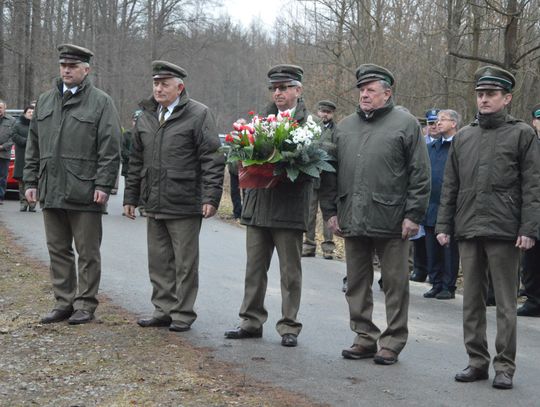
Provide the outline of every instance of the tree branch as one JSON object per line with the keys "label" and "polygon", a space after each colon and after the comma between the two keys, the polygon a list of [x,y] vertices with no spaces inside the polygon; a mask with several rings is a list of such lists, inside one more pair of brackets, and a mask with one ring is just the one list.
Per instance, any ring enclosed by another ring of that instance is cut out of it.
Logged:
{"label": "tree branch", "polygon": [[503,63],[499,61],[493,59],[481,57],[480,56],[476,57],[475,56],[467,55],[452,51],[450,51],[449,54],[458,58],[463,59],[477,61],[499,66],[503,68],[505,67]]}

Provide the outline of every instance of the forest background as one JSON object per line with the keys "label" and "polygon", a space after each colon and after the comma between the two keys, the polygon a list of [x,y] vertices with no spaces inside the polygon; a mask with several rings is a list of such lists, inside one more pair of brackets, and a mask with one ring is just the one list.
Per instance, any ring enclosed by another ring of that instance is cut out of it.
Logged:
{"label": "forest background", "polygon": [[350,114],[357,106],[354,73],[358,65],[370,62],[388,67],[397,76],[394,91],[396,103],[405,106],[416,116],[422,116],[427,109],[434,107],[455,109],[463,115],[466,123],[474,118],[476,111],[472,78],[477,67],[488,64],[504,67],[515,74],[518,80],[511,109],[516,117],[530,121],[530,108],[540,101],[540,0],[293,0],[282,6],[272,26],[256,18],[246,27],[226,15],[216,13],[220,0],[0,0],[0,98],[5,99],[9,108],[21,108],[51,86],[58,75],[57,44],[70,42],[90,48],[95,54],[92,64],[93,84],[112,95],[125,127],[129,126],[131,115],[140,100],[151,95],[150,62],[155,59],[165,59],[183,67],[190,73],[185,83],[190,96],[210,106],[216,117],[220,132],[227,132],[236,118],[245,116],[249,110],[261,111],[269,98],[265,76],[269,67],[278,63],[293,63],[305,68],[304,95],[308,107],[314,112],[318,99],[332,99],[338,104],[338,117]]}

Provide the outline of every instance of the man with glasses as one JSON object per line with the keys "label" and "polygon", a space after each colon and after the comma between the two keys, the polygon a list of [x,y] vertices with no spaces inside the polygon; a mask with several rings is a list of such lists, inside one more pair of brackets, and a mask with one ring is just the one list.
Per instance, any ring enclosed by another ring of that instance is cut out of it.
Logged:
{"label": "man with glasses", "polygon": [[437,126],[439,138],[428,145],[428,149],[431,165],[431,192],[429,204],[426,216],[424,220],[425,238],[427,257],[428,274],[432,288],[422,295],[426,298],[434,298],[443,300],[455,298],[456,281],[459,265],[459,254],[456,242],[452,238],[449,245],[441,246],[436,239],[435,228],[445,167],[451,143],[460,125],[460,116],[455,110],[441,110],[438,114]]}
{"label": "man with glasses", "polygon": [[[281,337],[281,346],[293,347],[297,345],[297,338],[303,325],[296,319],[300,304],[302,272],[301,266],[302,236],[307,227],[309,207],[312,184],[310,179],[303,178],[294,182],[284,181],[270,189],[246,189],[241,221],[246,227],[246,239],[247,259],[244,297],[240,310],[241,323],[239,327],[225,332],[225,338],[232,339],[261,338],[268,313],[263,305],[267,286],[267,275],[274,249],[278,252],[281,281],[282,307],[282,316],[276,327]],[[302,86],[303,68],[293,65],[276,65],[268,71],[269,87],[272,103],[268,106],[266,114],[287,113],[301,125],[307,120],[308,114],[302,98]]]}
{"label": "man with glasses", "polygon": [[517,290],[520,250],[529,250],[534,246],[538,231],[538,210],[540,206],[540,172],[538,143],[531,127],[507,113],[507,106],[511,103],[515,79],[511,73],[499,67],[485,66],[475,72],[476,100],[478,109],[477,120],[460,130],[455,137],[449,151],[436,227],[437,239],[441,245],[448,245],[452,236],[458,241],[464,278],[463,315],[464,341],[469,361],[465,369],[454,376],[457,382],[470,382],[488,379],[490,360],[486,331],[486,300],[489,276],[491,274],[496,301],[497,333],[495,343],[496,355],[493,360],[493,366],[496,373],[492,386],[499,389],[509,389],[513,387],[513,377],[515,370],[517,320],[516,311],[517,305],[516,296]]}

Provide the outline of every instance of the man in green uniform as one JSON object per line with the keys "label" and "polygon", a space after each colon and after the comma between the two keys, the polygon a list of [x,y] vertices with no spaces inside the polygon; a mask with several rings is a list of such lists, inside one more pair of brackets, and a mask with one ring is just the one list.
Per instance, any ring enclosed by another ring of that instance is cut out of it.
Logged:
{"label": "man in green uniform", "polygon": [[492,278],[497,308],[497,334],[495,344],[497,354],[492,362],[496,373],[492,387],[503,389],[511,389],[515,367],[516,341],[516,299],[520,250],[527,250],[534,246],[538,228],[538,211],[540,207],[540,169],[536,137],[531,127],[509,115],[506,108],[511,102],[515,79],[512,74],[498,67],[486,66],[478,70],[475,75],[478,115],[475,121],[458,132],[450,148],[445,174],[436,228],[437,238],[441,245],[448,245],[452,235],[458,242],[464,279],[463,310],[464,341],[469,358],[468,367],[454,377],[457,382],[469,382],[488,379],[488,370],[490,362],[486,333],[486,301],[489,273]]}
{"label": "man in green uniform", "polygon": [[[319,208],[319,196],[320,180],[313,181],[313,189],[310,203],[308,228],[305,234],[304,239],[302,253],[302,257],[313,257],[316,253],[316,221]],[[321,119],[323,131],[321,135],[321,140],[325,149],[329,150],[335,142],[335,137],[336,125],[334,121],[334,115],[336,108],[335,103],[329,100],[322,100],[318,102],[318,109],[317,116]],[[333,234],[328,228],[327,224],[323,221],[323,236],[324,240],[321,245],[323,253],[323,258],[328,259],[332,259],[334,254],[335,246],[333,239]]]}
{"label": "man in green uniform", "polygon": [[142,111],[135,124],[133,131],[133,141],[124,196],[124,214],[134,220],[136,207],[140,204],[144,207],[147,219],[148,265],[153,290],[151,299],[154,306],[154,312],[151,318],[137,320],[141,327],[168,326],[170,331],[181,332],[189,330],[198,315],[193,311],[198,289],[199,235],[202,218],[209,218],[215,215],[221,198],[224,169],[224,155],[218,152],[220,143],[213,116],[208,107],[190,98],[184,84],[187,73],[183,68],[166,61],[152,61],[153,97],[140,103]]}
{"label": "man in green uniform", "polygon": [[[267,285],[267,275],[274,249],[278,252],[281,280],[282,306],[282,317],[277,323],[277,331],[282,336],[281,345],[291,347],[297,346],[297,338],[303,325],[296,318],[300,306],[302,271],[301,267],[302,235],[307,226],[309,201],[311,190],[311,179],[303,178],[295,182],[284,181],[270,189],[248,189],[245,194],[241,220],[242,224],[247,226],[246,237],[247,261],[245,283],[245,292],[239,315],[242,320],[239,327],[225,332],[225,337],[231,339],[240,339],[260,337],[268,314],[264,306],[264,301]],[[288,113],[300,124],[304,124],[308,117],[308,113],[301,97],[303,72],[302,68],[294,65],[277,65],[268,71],[269,87],[273,101],[268,107],[266,114]]]}
{"label": "man in green uniform", "polygon": [[[69,324],[82,324],[92,320],[98,303],[96,297],[99,286],[101,271],[100,247],[102,235],[102,215],[119,168],[121,131],[118,115],[112,100],[107,94],[93,86],[88,78],[90,67],[89,63],[93,53],[86,48],[64,43],[58,47],[60,54],[60,75],[55,88],[40,95],[31,121],[26,150],[26,160],[23,178],[26,189],[26,198],[30,204],[39,201],[43,211],[47,244],[51,261],[50,270],[56,303],[52,312],[41,319],[41,323],[52,323],[68,319]],[[73,240],[78,254],[78,268],[75,264]]]}
{"label": "man in green uniform", "polygon": [[[424,218],[430,196],[430,168],[426,145],[417,120],[402,109],[395,109],[392,96],[393,74],[385,68],[371,64],[363,64],[356,71],[356,86],[360,89],[358,110],[338,123],[337,132],[337,173],[323,173],[321,196],[321,208],[331,230],[336,234],[345,238],[345,242],[348,288],[345,295],[349,305],[351,328],[357,335],[351,348],[342,350],[342,356],[349,359],[374,358],[375,363],[386,365],[395,364],[408,338],[409,272],[408,266],[409,238],[417,234],[420,222]],[[373,272],[373,255],[375,250],[379,254],[386,306],[387,328],[382,333],[372,320],[373,301],[372,294]]]}

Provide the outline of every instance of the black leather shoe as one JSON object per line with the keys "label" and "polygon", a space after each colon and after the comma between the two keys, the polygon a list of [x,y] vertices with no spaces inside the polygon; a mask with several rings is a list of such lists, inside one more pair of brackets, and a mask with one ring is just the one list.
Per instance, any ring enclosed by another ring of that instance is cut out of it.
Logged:
{"label": "black leather shoe", "polygon": [[415,272],[412,273],[410,277],[410,281],[421,282],[425,282],[427,277],[427,276],[415,271]]}
{"label": "black leather shoe", "polygon": [[139,319],[137,322],[138,325],[142,327],[166,327],[170,325],[171,324],[171,320],[170,318],[166,319],[160,319],[152,317],[153,318],[143,319]]}
{"label": "black leather shoe", "polygon": [[499,389],[512,389],[513,385],[512,381],[513,379],[511,375],[506,372],[500,371],[499,370],[496,374],[492,384],[493,387]]}
{"label": "black leather shoe", "polygon": [[361,360],[359,359],[373,358],[377,351],[376,347],[372,348],[367,348],[363,346],[357,344],[353,344],[350,348],[342,350],[342,356],[346,359]]}
{"label": "black leather shoe", "polygon": [[179,323],[173,323],[175,322],[171,323],[169,327],[169,331],[178,332],[185,332],[190,330],[192,328],[188,325],[187,325]]}
{"label": "black leather shoe", "polygon": [[231,330],[226,331],[224,335],[227,339],[238,339],[257,338],[261,338],[263,330],[262,327],[252,332],[243,329],[239,327],[238,328]]}
{"label": "black leather shoe", "polygon": [[49,313],[43,317],[42,317],[40,321],[42,324],[46,324],[59,322],[63,321],[67,319],[72,315],[73,311],[71,308],[66,310],[54,309]]}
{"label": "black leather shoe", "polygon": [[291,334],[284,334],[282,337],[281,344],[282,346],[289,347],[296,347],[297,345],[297,335]]}
{"label": "black leather shoe", "polygon": [[524,304],[517,309],[517,316],[539,317],[540,317],[540,306],[537,306],[533,305],[526,301]]}
{"label": "black leather shoe", "polygon": [[441,289],[433,287],[427,292],[423,294],[423,297],[426,298],[436,298],[436,297],[441,291]]}
{"label": "black leather shoe", "polygon": [[470,366],[469,366],[461,372],[460,372],[455,375],[455,380],[459,382],[472,382],[480,380],[486,380],[489,378],[489,374],[487,370],[480,369]]}
{"label": "black leather shoe", "polygon": [[444,289],[437,293],[435,297],[435,298],[441,300],[445,300],[454,299],[455,297],[455,293],[449,290]]}
{"label": "black leather shoe", "polygon": [[71,316],[68,320],[69,325],[75,325],[88,323],[94,319],[94,315],[92,312],[84,310],[76,310]]}

